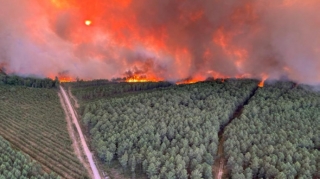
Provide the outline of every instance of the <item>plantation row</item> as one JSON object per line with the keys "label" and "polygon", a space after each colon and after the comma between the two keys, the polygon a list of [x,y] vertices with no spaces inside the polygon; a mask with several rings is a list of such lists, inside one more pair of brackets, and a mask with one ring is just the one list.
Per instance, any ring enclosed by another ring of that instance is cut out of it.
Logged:
{"label": "plantation row", "polygon": [[21,179],[57,179],[61,177],[59,177],[53,173],[49,174],[43,172],[40,165],[37,163],[33,161],[26,155],[11,148],[9,142],[4,139],[0,136],[0,179],[18,178]]}
{"label": "plantation row", "polygon": [[231,172],[232,178],[240,179],[249,178],[274,178],[279,179],[286,178],[290,179],[301,178],[320,178],[320,109],[320,93],[308,90],[299,86],[291,89],[294,85],[291,83],[280,83],[272,85],[267,85],[263,88],[259,89],[244,110],[241,116],[228,125],[224,133],[226,140],[224,144],[225,153],[228,160],[227,167]]}
{"label": "plantation row", "polygon": [[218,134],[220,127],[226,124],[238,106],[243,104],[257,86],[257,82],[253,80],[228,80],[223,83],[219,81],[200,83],[189,85],[172,86],[164,89],[146,93],[140,93],[123,97],[106,99],[87,104],[83,112],[83,121],[89,128],[93,147],[96,151],[101,161],[107,164],[116,160],[121,164],[124,170],[134,172],[140,170],[147,174],[148,178],[190,178],[194,179],[205,178],[212,178],[212,165],[217,154],[218,138]]}
{"label": "plantation row", "polygon": [[81,100],[82,101],[87,101],[101,98],[102,97],[110,97],[128,92],[134,92],[146,90],[149,90],[157,88],[168,87],[172,85],[171,83],[167,82],[157,82],[135,83],[103,83],[98,81],[96,85],[92,86],[88,86],[86,85],[94,83],[92,82],[79,82],[69,83],[67,84],[72,86],[72,92],[75,96],[76,98]]}
{"label": "plantation row", "polygon": [[56,89],[42,89],[22,87],[18,86],[0,85],[0,104],[1,108],[0,113],[0,135],[6,138],[11,143],[22,151],[26,153],[41,164],[46,171],[52,171],[64,178],[83,178],[87,177],[86,171],[73,152],[72,144],[67,129],[67,124],[57,93]]}

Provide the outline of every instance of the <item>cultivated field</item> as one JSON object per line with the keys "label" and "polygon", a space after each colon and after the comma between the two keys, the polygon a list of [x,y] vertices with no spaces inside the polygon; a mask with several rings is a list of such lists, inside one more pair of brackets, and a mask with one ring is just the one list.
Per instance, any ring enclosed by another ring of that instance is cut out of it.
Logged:
{"label": "cultivated field", "polygon": [[57,89],[32,88],[19,86],[0,85],[0,135],[11,143],[16,148],[29,155],[43,166],[43,169],[48,172],[52,171],[64,178],[86,178],[87,176],[86,170],[79,161],[73,151],[72,143],[67,130],[67,124],[64,113],[59,100]]}

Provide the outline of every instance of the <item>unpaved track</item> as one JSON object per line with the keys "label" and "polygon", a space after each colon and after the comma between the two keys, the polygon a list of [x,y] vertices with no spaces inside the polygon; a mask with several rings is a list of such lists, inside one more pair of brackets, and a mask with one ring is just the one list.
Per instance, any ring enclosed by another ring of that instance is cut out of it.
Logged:
{"label": "unpaved track", "polygon": [[215,177],[214,178],[218,179],[222,179],[223,177],[223,175],[225,175],[224,171],[225,163],[225,159],[223,155],[224,153],[223,149],[224,137],[223,138],[222,133],[219,133],[219,144],[217,154],[218,157],[213,166],[213,173]]}
{"label": "unpaved track", "polygon": [[80,107],[78,102],[76,98],[72,95],[70,86],[68,89],[68,91],[69,95],[72,99],[74,102],[75,107],[78,108]]}
{"label": "unpaved track", "polygon": [[223,165],[224,165],[221,159],[220,161],[220,165],[218,173],[217,179],[221,179],[223,174]]}
{"label": "unpaved track", "polygon": [[78,133],[80,137],[81,143],[90,165],[92,171],[94,176],[94,179],[101,179],[101,177],[97,168],[94,162],[92,154],[89,149],[84,137],[84,136],[77,119],[76,116],[76,115],[73,109],[69,98],[66,93],[66,92],[62,86],[60,86],[60,89],[65,102],[67,106],[73,121],[77,129]]}
{"label": "unpaved track", "polygon": [[70,119],[70,115],[62,96],[60,91],[58,94],[58,95],[64,111],[65,111],[67,124],[68,131],[71,138],[73,142],[72,142],[73,144],[72,145],[75,152],[75,153],[82,164],[83,164],[90,176],[90,178],[93,178],[93,174],[91,169],[87,161],[86,162],[83,156],[83,151],[82,151],[79,143],[76,136],[74,135],[76,134],[74,129],[72,126],[72,120]]}
{"label": "unpaved track", "polygon": [[[213,170],[215,178],[220,179],[225,178],[226,175],[227,177],[227,170],[225,170],[225,162],[226,160],[224,154],[224,143],[225,139],[223,135],[224,133],[225,127],[229,125],[233,120],[241,116],[242,113],[244,108],[249,102],[249,101],[255,94],[258,89],[258,85],[257,87],[253,89],[249,97],[244,101],[242,105],[238,106],[238,107],[231,118],[229,120],[220,130],[218,136],[219,134],[219,141],[218,152],[217,154],[219,159],[215,163],[213,167]],[[218,166],[220,167],[217,167]]]}

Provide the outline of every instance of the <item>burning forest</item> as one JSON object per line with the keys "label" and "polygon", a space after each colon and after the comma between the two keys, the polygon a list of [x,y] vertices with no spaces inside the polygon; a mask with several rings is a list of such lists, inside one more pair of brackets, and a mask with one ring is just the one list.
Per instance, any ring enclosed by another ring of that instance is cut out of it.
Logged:
{"label": "burning forest", "polygon": [[209,0],[205,1],[183,0],[0,0],[0,178],[90,178],[94,179],[109,178],[193,179],[258,178],[320,178],[320,91],[320,32],[319,0]]}
{"label": "burning forest", "polygon": [[[289,79],[300,83],[315,84],[320,83],[320,74],[318,70],[320,66],[320,44],[319,37],[320,19],[317,12],[320,6],[320,2],[316,0],[301,1],[291,0],[252,1],[248,0],[233,1],[229,0],[204,1],[178,0],[149,1],[145,0],[113,0],[109,1],[91,0],[49,0],[45,1],[37,0],[22,1],[18,0],[0,0],[1,4],[0,25],[0,64],[5,64],[6,72],[25,76],[34,75],[41,77],[50,77],[66,71],[69,79],[88,79],[125,77],[131,81],[152,81],[157,80],[180,81],[184,79],[191,79],[195,81],[203,80],[209,77],[219,78],[238,77],[254,78],[263,80],[266,76],[270,79]],[[128,71],[134,76],[126,76]]]}

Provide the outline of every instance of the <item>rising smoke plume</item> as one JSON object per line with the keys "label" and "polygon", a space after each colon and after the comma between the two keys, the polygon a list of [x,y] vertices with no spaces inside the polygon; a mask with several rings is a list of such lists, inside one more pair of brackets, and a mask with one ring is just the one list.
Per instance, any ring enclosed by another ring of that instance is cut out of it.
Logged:
{"label": "rising smoke plume", "polygon": [[122,77],[128,75],[157,80],[178,80],[190,78],[202,80],[208,77],[248,77],[261,79],[266,77],[275,79],[286,78],[302,83],[315,84],[320,83],[320,17],[318,13],[320,6],[319,0],[216,0],[205,0],[201,1],[187,0],[87,0],[0,0],[0,64],[6,68],[7,72],[23,75],[35,75],[45,77],[52,77],[62,72],[71,76],[85,79]]}

